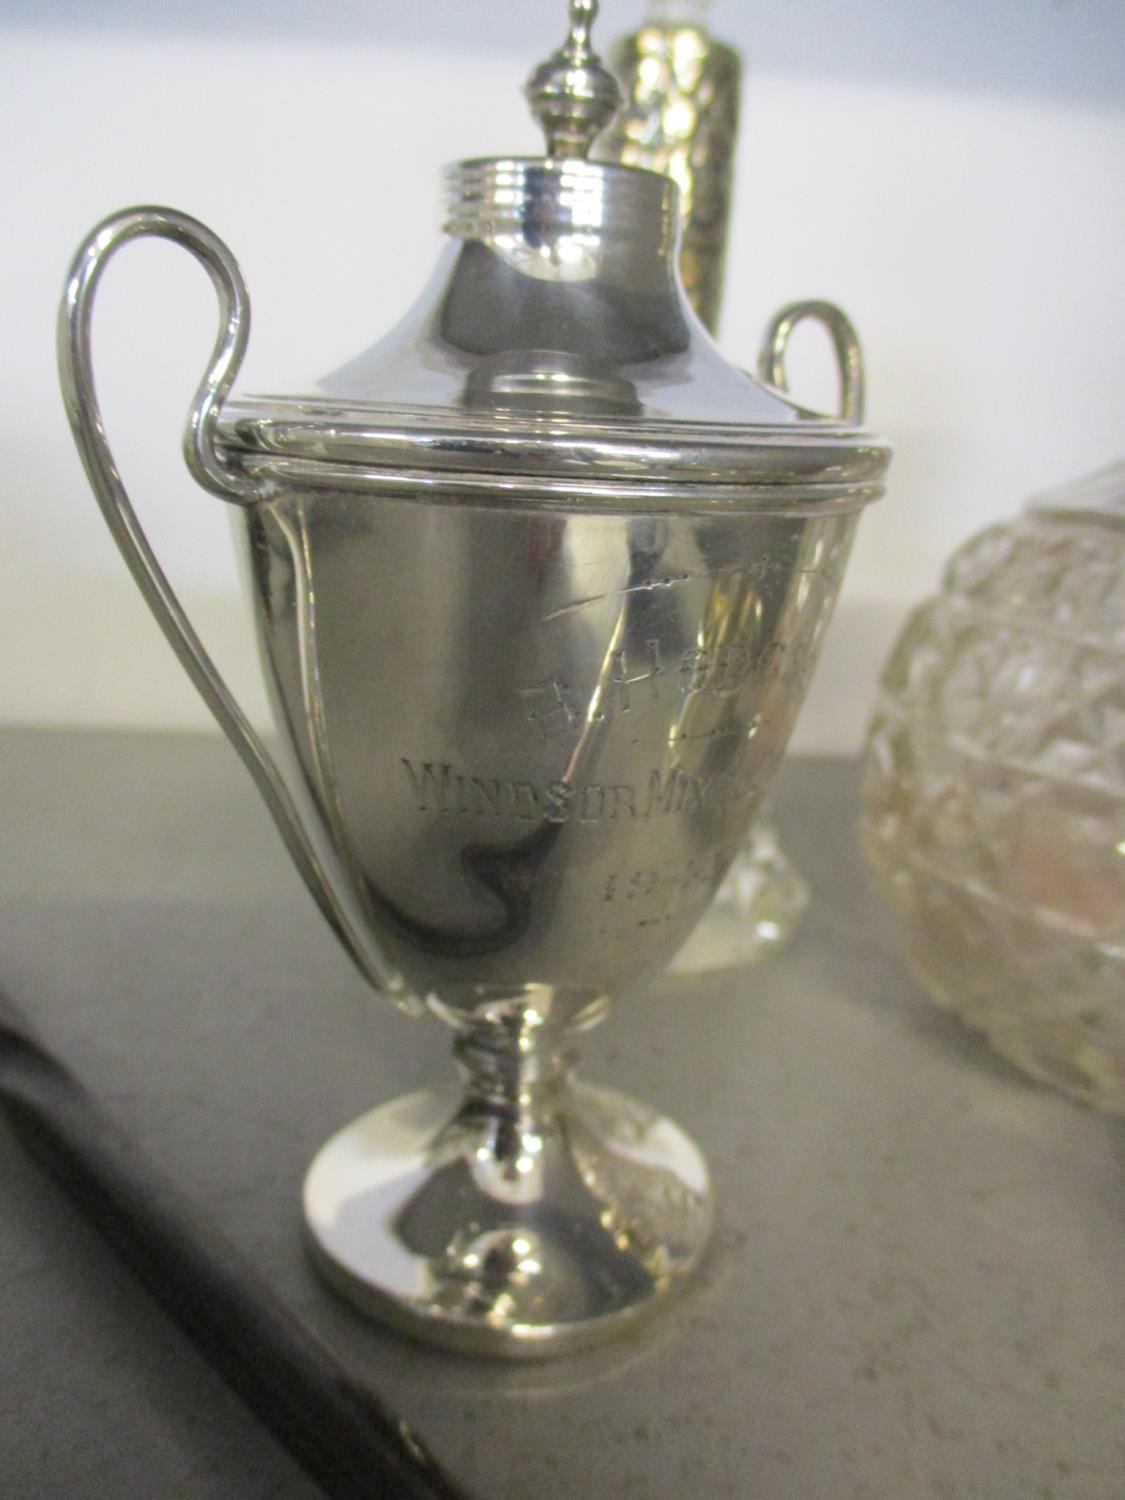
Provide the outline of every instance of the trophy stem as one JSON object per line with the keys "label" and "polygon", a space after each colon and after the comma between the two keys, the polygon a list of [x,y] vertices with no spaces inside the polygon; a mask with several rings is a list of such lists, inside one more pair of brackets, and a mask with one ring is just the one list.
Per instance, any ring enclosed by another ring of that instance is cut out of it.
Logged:
{"label": "trophy stem", "polygon": [[573,1082],[576,1025],[546,1025],[531,1006],[514,1004],[499,1018],[458,1017],[454,1054],[462,1083],[422,1091],[377,1108],[336,1135],[315,1158],[306,1180],[305,1207],[314,1256],[334,1286],[359,1306],[416,1336],[469,1352],[522,1357],[566,1352],[606,1339],[665,1299],[698,1263],[713,1222],[707,1166],[697,1148],[675,1124],[633,1099]]}
{"label": "trophy stem", "polygon": [[[523,1006],[510,1017],[498,1022],[472,1019],[460,1025],[453,1046],[456,1067],[464,1082],[466,1106],[473,1105],[518,1125],[555,1113],[560,1095],[569,1089],[577,1056],[576,1027],[545,1025],[530,1021]],[[595,1019],[602,1019],[604,1008]]]}

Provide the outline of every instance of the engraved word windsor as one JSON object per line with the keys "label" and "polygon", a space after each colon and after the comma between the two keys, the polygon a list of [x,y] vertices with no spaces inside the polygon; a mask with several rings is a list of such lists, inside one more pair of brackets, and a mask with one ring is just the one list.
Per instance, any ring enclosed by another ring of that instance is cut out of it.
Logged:
{"label": "engraved word windsor", "polygon": [[[79,249],[60,317],[60,369],[67,410],[91,484],[133,576],[190,676],[249,769],[310,891],[362,973],[378,991],[451,1024],[461,1081],[380,1106],[327,1143],[307,1174],[304,1210],[316,1263],[345,1296],[417,1334],[464,1349],[511,1355],[551,1353],[609,1335],[663,1300],[697,1265],[712,1223],[712,1193],[701,1153],[675,1125],[640,1103],[571,1081],[575,1035],[667,962],[707,906],[780,759],[830,615],[860,509],[881,493],[888,450],[859,429],[862,363],[852,325],[828,303],[794,305],[773,320],[762,358],[767,386],[726,364],[686,301],[677,273],[677,188],[658,173],[587,159],[592,140],[614,116],[618,86],[590,48],[593,0],[573,0],[567,42],[533,74],[526,92],[548,138],[545,158],[464,161],[447,172],[446,245],[427,293],[390,336],[298,397],[230,397],[249,332],[247,296],[233,256],[204,225],[166,208],[136,208],[106,219]],[[180,243],[208,270],[219,297],[221,332],[187,424],[185,459],[200,485],[235,506],[262,657],[279,731],[276,753],[260,741],[215,670],[146,542],[108,448],[94,392],[90,346],[91,305],[106,262],[139,235]],[[804,315],[826,323],[841,360],[842,417],[817,417],[785,397],[785,340]]]}

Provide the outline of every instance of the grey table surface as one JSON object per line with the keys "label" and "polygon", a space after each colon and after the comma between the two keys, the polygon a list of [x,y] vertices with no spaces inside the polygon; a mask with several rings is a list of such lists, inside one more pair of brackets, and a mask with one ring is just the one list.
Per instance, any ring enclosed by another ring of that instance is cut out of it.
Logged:
{"label": "grey table surface", "polygon": [[[554,1363],[514,1366],[432,1352],[361,1321],[322,1287],[303,1253],[297,1197],[306,1162],[333,1129],[377,1101],[439,1077],[448,1064],[445,1030],[372,1002],[308,899],[232,753],[208,737],[9,731],[0,735],[0,982],[168,1175],[256,1263],[267,1282],[416,1424],[440,1457],[485,1500],[573,1496],[708,1500],[1119,1499],[1125,1495],[1125,1128],[1027,1083],[921,996],[902,965],[896,932],[865,884],[855,851],[857,772],[846,762],[793,762],[783,776],[778,813],[785,841],[813,887],[814,903],[792,947],[769,965],[700,978],[666,978],[588,1038],[586,1073],[666,1107],[708,1151],[722,1208],[715,1248],[699,1286],[633,1341]],[[313,1500],[318,1493],[0,1126],[0,1493],[4,1496]]]}

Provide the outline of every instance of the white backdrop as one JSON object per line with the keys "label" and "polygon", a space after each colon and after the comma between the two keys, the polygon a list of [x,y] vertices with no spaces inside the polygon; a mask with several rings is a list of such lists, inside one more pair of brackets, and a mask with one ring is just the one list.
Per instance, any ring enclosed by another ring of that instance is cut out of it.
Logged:
{"label": "white backdrop", "polygon": [[[251,288],[255,322],[243,389],[295,389],[375,341],[419,291],[438,247],[437,170],[450,158],[538,150],[518,88],[528,68],[560,38],[564,0],[351,0],[301,7],[255,0],[15,4],[0,2],[0,147],[7,214],[0,250],[5,558],[0,603],[0,718],[10,722],[176,726],[208,722],[113,551],[70,446],[54,377],[54,315],[65,267],[80,237],[106,211],[140,201],[166,202],[204,218],[237,252]],[[733,357],[752,362],[762,324],[780,302],[820,294],[843,304],[861,329],[869,363],[870,421],[896,444],[890,497],[866,516],[835,625],[795,741],[804,750],[850,750],[858,744],[880,662],[907,606],[934,586],[943,559],[964,536],[1013,511],[1025,494],[1121,456],[1124,449],[1125,7],[1117,0],[857,0],[852,4],[718,1],[714,25],[750,57],[723,344]],[[99,383],[111,438],[151,536],[223,668],[256,714],[262,710],[251,641],[232,566],[223,504],[194,490],[179,461],[179,427],[214,334],[214,302],[208,281],[187,256],[166,245],[136,245],[107,276],[95,328]],[[795,388],[810,401],[831,390],[812,333],[798,353]],[[603,7],[603,41],[636,22],[641,0],[614,0]]]}

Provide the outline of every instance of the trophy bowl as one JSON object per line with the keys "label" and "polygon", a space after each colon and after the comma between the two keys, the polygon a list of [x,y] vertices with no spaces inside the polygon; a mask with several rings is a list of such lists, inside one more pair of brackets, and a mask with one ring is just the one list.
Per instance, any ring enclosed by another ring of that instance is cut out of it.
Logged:
{"label": "trophy bowl", "polygon": [[[546,159],[463,162],[448,173],[447,246],[423,299],[390,336],[301,397],[228,397],[249,332],[246,292],[232,255],[204,225],[165,208],[130,209],[100,224],[75,257],[61,314],[60,361],[67,409],[92,485],[137,581],[185,667],[249,768],[314,897],[365,977],[394,1001],[449,1023],[461,1080],[379,1106],[325,1144],[305,1179],[305,1217],[316,1264],[356,1304],[422,1337],[470,1351],[517,1356],[560,1352],[610,1335],[667,1297],[697,1265],[712,1226],[712,1192],[702,1154],[677,1126],[644,1104],[572,1081],[576,1039],[618,997],[637,990],[678,950],[723,878],[782,754],[834,603],[860,509],[881,492],[887,449],[859,430],[861,363],[852,325],[829,303],[785,308],[767,331],[763,384],[726,365],[685,301],[676,270],[676,187],[658,174],[584,159],[614,100],[587,42],[591,5],[574,4],[568,42],[528,87],[549,139]],[[177,240],[209,270],[220,298],[221,335],[189,418],[185,454],[198,481],[231,504],[279,735],[268,750],[222,683],[148,547],[108,450],[94,393],[89,320],[101,269],[121,245],[143,234]],[[826,324],[841,358],[842,417],[816,417],[784,397],[784,350],[793,325],[806,315]]]}

